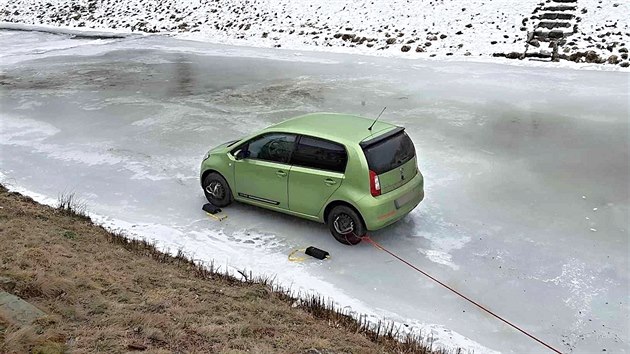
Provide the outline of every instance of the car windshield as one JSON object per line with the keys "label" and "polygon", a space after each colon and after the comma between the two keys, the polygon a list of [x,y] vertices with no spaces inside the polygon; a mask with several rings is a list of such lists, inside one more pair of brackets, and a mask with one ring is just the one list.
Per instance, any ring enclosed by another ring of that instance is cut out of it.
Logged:
{"label": "car windshield", "polygon": [[379,175],[396,168],[404,164],[410,160],[415,156],[415,149],[413,143],[406,133],[403,131],[398,134],[394,135],[375,144],[367,147],[363,149],[368,163],[369,169]]}

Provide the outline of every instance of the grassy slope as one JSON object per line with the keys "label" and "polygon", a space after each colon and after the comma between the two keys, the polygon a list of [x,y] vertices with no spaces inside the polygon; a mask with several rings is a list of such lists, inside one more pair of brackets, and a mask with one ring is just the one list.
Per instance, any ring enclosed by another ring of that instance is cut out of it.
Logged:
{"label": "grassy slope", "polygon": [[0,345],[0,352],[27,352],[40,347],[50,353],[69,350],[73,352],[126,352],[135,345],[146,348],[145,352],[279,353],[301,353],[313,348],[335,353],[425,352],[418,344],[403,346],[396,341],[362,331],[345,316],[327,314],[311,309],[293,308],[289,296],[271,290],[268,285],[241,282],[221,274],[201,273],[186,260],[160,254],[150,246],[126,241],[83,218],[60,210],[40,205],[25,197],[9,192],[0,185],[0,275],[15,280],[13,292],[50,314],[30,327],[19,329],[9,326]]}

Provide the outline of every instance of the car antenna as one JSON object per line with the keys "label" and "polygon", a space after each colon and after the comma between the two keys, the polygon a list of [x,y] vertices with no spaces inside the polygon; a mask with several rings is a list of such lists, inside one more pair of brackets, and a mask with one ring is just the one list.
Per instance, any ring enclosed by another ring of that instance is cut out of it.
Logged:
{"label": "car antenna", "polygon": [[377,121],[386,109],[387,108],[386,105],[374,121],[370,126],[368,129],[370,132]]}

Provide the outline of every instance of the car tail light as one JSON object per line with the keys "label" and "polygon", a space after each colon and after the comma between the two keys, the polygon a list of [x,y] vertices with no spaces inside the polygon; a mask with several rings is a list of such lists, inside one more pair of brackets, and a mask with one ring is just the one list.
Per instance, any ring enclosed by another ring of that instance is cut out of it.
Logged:
{"label": "car tail light", "polygon": [[369,170],[370,186],[370,191],[372,196],[377,196],[381,195],[381,190],[379,178],[377,174],[373,171]]}

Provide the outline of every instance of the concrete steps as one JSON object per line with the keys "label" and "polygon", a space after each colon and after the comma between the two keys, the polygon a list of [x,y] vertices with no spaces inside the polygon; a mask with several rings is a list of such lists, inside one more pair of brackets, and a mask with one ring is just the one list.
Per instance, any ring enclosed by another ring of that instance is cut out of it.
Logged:
{"label": "concrete steps", "polygon": [[[521,53],[517,52],[505,53],[494,53],[494,56],[515,59],[520,59],[529,58],[534,60],[555,61],[568,56],[561,54],[569,51],[562,49],[564,45],[570,41],[566,39],[578,32],[578,24],[581,18],[577,16],[578,0],[548,0],[540,3],[533,11],[529,22],[530,28],[525,45],[525,50]],[[528,23],[527,19],[524,19],[523,24]]]}
{"label": "concrete steps", "polygon": [[[533,12],[531,19],[534,20],[533,30],[529,34],[526,46],[526,51],[531,47],[537,48],[537,53],[546,55],[551,52],[550,60],[556,60],[562,51],[562,46],[568,43],[566,39],[578,32],[578,23],[580,19],[576,14],[578,6],[578,0],[547,0],[545,3],[541,3]],[[541,42],[549,43],[549,45],[543,47]],[[535,53],[529,53],[531,56]]]}
{"label": "concrete steps", "polygon": [[[601,34],[586,37],[579,29],[583,16],[589,16],[588,6],[582,6],[580,13],[578,10],[580,0],[541,0],[533,11],[531,16],[523,19],[521,30],[527,32],[527,38],[525,42],[523,51],[518,51],[494,53],[493,56],[511,59],[525,59],[541,61],[556,61],[565,60],[580,63],[611,64],[626,68],[630,65],[626,43],[616,22],[609,24],[607,20],[600,29],[594,29]],[[630,32],[625,34],[630,36]]]}

